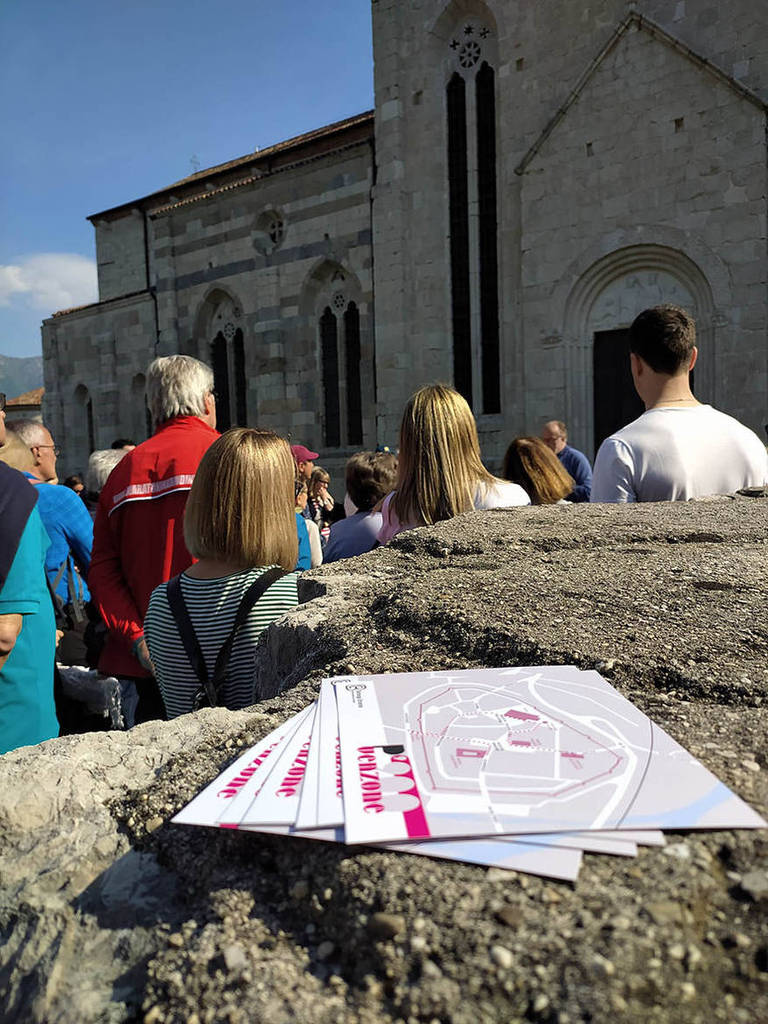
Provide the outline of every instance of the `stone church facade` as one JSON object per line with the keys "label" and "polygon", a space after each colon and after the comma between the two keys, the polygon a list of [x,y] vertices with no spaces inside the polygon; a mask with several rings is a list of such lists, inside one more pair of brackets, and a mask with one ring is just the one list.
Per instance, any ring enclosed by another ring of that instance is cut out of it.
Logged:
{"label": "stone church facade", "polygon": [[485,459],[495,469],[511,436],[537,431],[546,418],[566,419],[573,444],[592,454],[602,437],[638,414],[626,360],[626,330],[639,310],[662,301],[684,305],[698,320],[700,353],[694,384],[696,394],[761,431],[768,405],[768,259],[766,255],[766,115],[768,111],[768,11],[751,1],[665,0],[573,2],[373,0],[376,110],[193,175],[160,192],[95,216],[100,302],[54,315],[43,323],[46,418],[66,449],[66,468],[82,467],[90,448],[107,446],[117,434],[145,438],[144,370],[155,353],[190,352],[214,366],[221,421],[271,427],[322,452],[322,464],[338,474],[349,453],[379,443],[395,444],[402,406],[417,384],[437,380],[451,381],[466,395],[477,417]]}

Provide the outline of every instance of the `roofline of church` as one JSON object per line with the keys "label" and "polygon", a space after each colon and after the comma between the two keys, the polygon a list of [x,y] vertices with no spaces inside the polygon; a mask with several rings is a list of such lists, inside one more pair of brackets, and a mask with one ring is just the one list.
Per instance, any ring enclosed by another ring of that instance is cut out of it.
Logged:
{"label": "roofline of church", "polygon": [[92,302],[59,310],[54,312],[48,317],[43,319],[43,324],[47,324],[55,320],[98,307],[114,304],[128,300],[136,300],[142,297],[152,299],[152,291],[148,288],[142,289],[105,299],[98,299]]}
{"label": "roofline of church", "polygon": [[[102,218],[115,216],[140,208],[149,203],[165,200],[174,203],[199,193],[190,191],[215,179],[221,179],[230,172],[238,170],[247,165],[255,171],[278,169],[284,156],[290,156],[291,163],[296,160],[297,151],[308,149],[308,155],[321,155],[332,150],[326,144],[332,143],[332,149],[349,143],[345,136],[361,136],[356,141],[362,141],[368,134],[372,138],[374,111],[370,110],[288,139],[269,147],[195,173],[164,188],[129,202],[90,215],[86,218],[93,223]],[[369,129],[366,133],[361,132],[362,128]],[[280,162],[276,168],[275,162],[277,158]]]}

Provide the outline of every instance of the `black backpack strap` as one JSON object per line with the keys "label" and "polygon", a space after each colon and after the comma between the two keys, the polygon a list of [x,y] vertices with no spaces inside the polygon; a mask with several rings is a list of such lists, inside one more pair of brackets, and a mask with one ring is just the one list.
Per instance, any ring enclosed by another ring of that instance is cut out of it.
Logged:
{"label": "black backpack strap", "polygon": [[83,622],[86,618],[82,593],[82,582],[79,588],[76,583],[76,575],[75,570],[72,564],[71,556],[67,556],[67,585],[72,618],[76,626]]}
{"label": "black backpack strap", "polygon": [[[176,622],[177,628],[191,666],[212,707],[216,705],[215,692],[209,678],[205,660],[185,603],[181,588],[181,575],[177,575],[167,582],[166,590],[169,606]],[[199,693],[195,697],[195,706],[199,706],[199,698],[203,695]]]}
{"label": "black backpack strap", "polygon": [[[68,609],[70,622],[78,625],[85,620],[84,603],[82,597],[82,586],[79,591],[76,584],[75,573],[70,552],[60,566],[51,586],[57,612],[63,617]],[[57,594],[57,588],[66,575],[67,601]]]}
{"label": "black backpack strap", "polygon": [[263,573],[248,589],[243,596],[237,611],[233,628],[218,654],[214,670],[213,686],[217,697],[219,691],[225,680],[230,658],[236,635],[255,605],[273,583],[284,576],[286,572],[278,566]]}
{"label": "black backpack strap", "polygon": [[190,663],[201,685],[201,689],[195,697],[195,710],[202,705],[203,692],[211,708],[217,706],[219,692],[225,680],[233,646],[238,632],[257,602],[271,585],[286,574],[282,568],[273,568],[262,574],[247,590],[240,601],[232,630],[219,651],[216,659],[213,680],[209,679],[204,657],[186,606],[181,589],[181,576],[175,577],[167,583],[166,588],[169,604]]}
{"label": "black backpack strap", "polygon": [[69,555],[67,556],[60,566],[54,579],[51,585],[54,593],[55,593],[68,567]]}

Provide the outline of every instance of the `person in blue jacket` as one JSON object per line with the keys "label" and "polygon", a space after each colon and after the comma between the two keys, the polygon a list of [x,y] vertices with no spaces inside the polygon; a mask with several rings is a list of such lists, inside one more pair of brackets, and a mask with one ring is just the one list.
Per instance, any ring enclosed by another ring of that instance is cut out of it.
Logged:
{"label": "person in blue jacket", "polygon": [[49,482],[56,479],[56,462],[60,451],[47,428],[33,421],[18,421],[8,427],[9,433],[14,433],[29,449],[33,458],[33,468],[25,474],[38,491],[38,511],[50,539],[45,566],[48,577],[62,608],[71,620],[83,620],[79,610],[91,599],[86,580],[90,564],[93,541],[93,522],[85,504],[71,488]]}
{"label": "person in blue jacket", "polygon": [[567,432],[566,425],[561,421],[553,421],[546,422],[542,429],[541,439],[558,457],[563,466],[575,482],[574,491],[566,497],[569,502],[578,503],[589,502],[592,484],[592,469],[588,459],[583,453],[567,444]]}

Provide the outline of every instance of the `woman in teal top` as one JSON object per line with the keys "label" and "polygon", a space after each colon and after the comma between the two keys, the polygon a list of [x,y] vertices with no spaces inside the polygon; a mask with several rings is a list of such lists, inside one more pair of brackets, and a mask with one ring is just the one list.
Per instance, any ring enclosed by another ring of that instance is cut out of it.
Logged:
{"label": "woman in teal top", "polygon": [[[13,555],[12,546],[16,538],[7,536],[14,518],[21,529],[21,523],[13,515],[14,509],[9,507],[0,519],[0,539],[9,555],[0,580],[0,617],[7,616],[6,622],[14,621],[13,617],[21,616],[21,629],[5,660],[0,659],[0,753],[5,753],[18,747],[37,743],[59,735],[53,695],[53,676],[55,641],[55,623],[52,603],[44,572],[44,558],[50,542],[36,507],[29,512]],[[17,482],[10,474],[22,481],[24,489],[31,486],[21,477],[0,463],[3,498],[10,499]]]}

